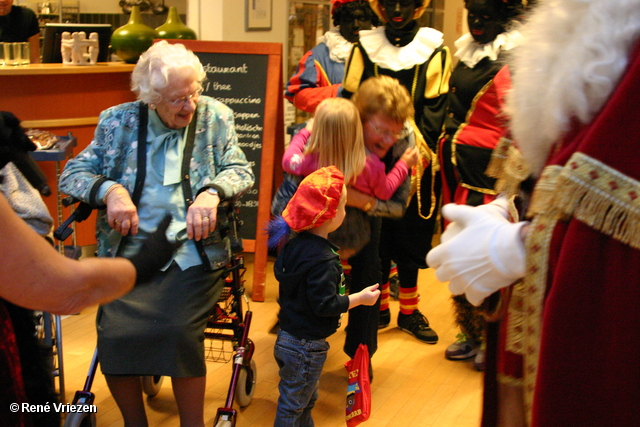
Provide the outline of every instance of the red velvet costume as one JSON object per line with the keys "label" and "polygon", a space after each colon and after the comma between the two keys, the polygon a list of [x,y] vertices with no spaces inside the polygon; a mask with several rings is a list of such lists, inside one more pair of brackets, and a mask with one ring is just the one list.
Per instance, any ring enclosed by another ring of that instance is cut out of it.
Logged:
{"label": "red velvet costume", "polygon": [[526,407],[533,426],[632,426],[640,421],[640,344],[632,333],[640,328],[640,158],[640,48],[636,46],[630,56],[628,68],[599,113],[587,125],[576,125],[551,152],[535,188],[528,213],[533,221],[527,238],[527,274],[523,282],[513,285],[507,320],[503,321],[501,339],[510,347],[498,349],[497,365],[487,369],[484,425],[495,425],[496,406],[495,381],[517,383],[522,372]]}
{"label": "red velvet costume", "polygon": [[[640,121],[638,117],[640,110],[640,52],[636,47],[629,69],[603,109],[590,124],[568,138],[550,158],[546,170],[553,176],[554,167],[562,167],[549,203],[543,199],[531,206],[540,210],[533,225],[554,226],[549,249],[548,292],[543,311],[540,356],[533,410],[533,424],[542,426],[559,425],[633,425],[640,420],[640,364],[638,360],[640,344],[626,333],[640,329],[640,196]],[[548,220],[559,215],[570,217],[567,221]],[[549,205],[558,206],[558,215],[548,212]]]}
{"label": "red velvet costume", "polygon": [[2,422],[15,427],[30,426],[31,424],[28,412],[20,410],[15,412],[9,410],[10,404],[16,404],[21,405],[27,402],[22,372],[22,368],[12,320],[3,300],[0,301],[0,404],[2,404],[4,417]]}

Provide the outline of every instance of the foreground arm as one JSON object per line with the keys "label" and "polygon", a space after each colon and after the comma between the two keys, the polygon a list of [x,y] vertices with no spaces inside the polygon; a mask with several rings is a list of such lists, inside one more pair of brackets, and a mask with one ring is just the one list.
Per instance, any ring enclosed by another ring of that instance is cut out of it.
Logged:
{"label": "foreground arm", "polygon": [[0,243],[0,297],[23,307],[60,314],[74,313],[88,306],[107,302],[125,294],[132,289],[136,278],[136,270],[132,262],[123,258],[106,259],[90,258],[78,261],[67,258],[58,253],[41,237],[34,232],[17,216],[13,212],[4,197],[0,196],[0,233],[3,237]]}
{"label": "foreground arm", "polygon": [[318,163],[317,156],[312,154],[303,154],[311,134],[311,133],[308,127],[299,131],[292,139],[283,156],[282,162],[282,166],[285,172],[296,175],[307,175],[318,169]]}

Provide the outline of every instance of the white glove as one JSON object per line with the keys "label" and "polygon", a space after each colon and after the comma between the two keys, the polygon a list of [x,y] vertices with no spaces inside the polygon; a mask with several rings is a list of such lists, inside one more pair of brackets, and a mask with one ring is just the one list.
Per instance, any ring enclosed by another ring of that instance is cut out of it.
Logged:
{"label": "white glove", "polygon": [[427,255],[427,264],[436,270],[436,276],[441,281],[449,281],[449,288],[454,295],[465,294],[468,301],[478,307],[486,297],[524,276],[525,270],[525,253],[524,242],[520,235],[521,229],[527,222],[512,223],[508,221],[508,203],[505,199],[499,198],[490,204],[474,207],[463,205],[448,204],[442,208],[442,213],[451,222],[441,237],[441,244],[430,251]]}

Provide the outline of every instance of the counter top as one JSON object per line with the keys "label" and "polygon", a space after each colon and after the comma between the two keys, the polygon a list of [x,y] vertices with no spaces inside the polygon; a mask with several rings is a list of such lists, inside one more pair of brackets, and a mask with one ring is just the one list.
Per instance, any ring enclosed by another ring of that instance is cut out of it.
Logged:
{"label": "counter top", "polygon": [[0,66],[0,75],[49,75],[72,74],[112,73],[125,72],[131,72],[136,65],[123,62],[105,62],[94,65],[81,66],[65,65],[60,63],[38,64],[34,64],[18,66],[8,66],[6,65]]}

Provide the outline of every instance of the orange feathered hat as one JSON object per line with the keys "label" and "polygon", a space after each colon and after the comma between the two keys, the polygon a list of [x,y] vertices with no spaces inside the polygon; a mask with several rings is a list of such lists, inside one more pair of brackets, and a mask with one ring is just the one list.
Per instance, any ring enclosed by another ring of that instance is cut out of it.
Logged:
{"label": "orange feathered hat", "polygon": [[304,178],[293,196],[282,213],[282,217],[293,231],[298,232],[317,227],[329,219],[335,217],[344,185],[344,175],[334,166],[327,166],[319,169]]}
{"label": "orange feathered hat", "polygon": [[[371,8],[381,20],[385,24],[388,20],[384,11],[384,9],[379,0],[368,0]],[[424,0],[423,5],[416,8],[414,13],[413,20],[420,18],[423,14],[425,10],[430,4],[430,0]]]}

